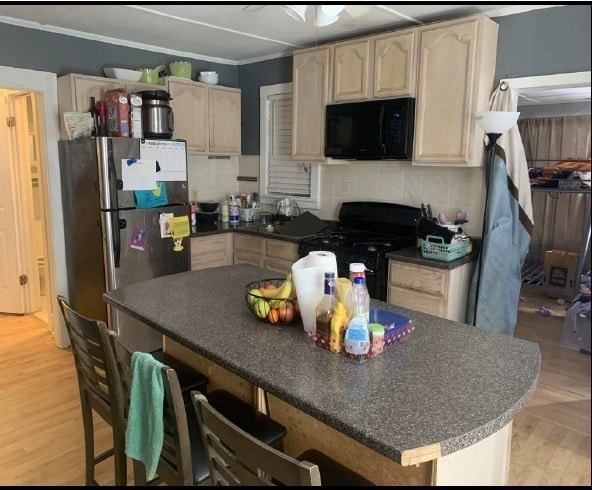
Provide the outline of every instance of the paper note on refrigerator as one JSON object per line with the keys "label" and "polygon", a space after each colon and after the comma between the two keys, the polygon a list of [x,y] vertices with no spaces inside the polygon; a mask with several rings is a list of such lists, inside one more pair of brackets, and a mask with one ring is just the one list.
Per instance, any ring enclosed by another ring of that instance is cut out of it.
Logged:
{"label": "paper note on refrigerator", "polygon": [[156,160],[140,159],[130,158],[121,160],[122,169],[121,173],[123,185],[123,190],[154,190],[157,186]]}
{"label": "paper note on refrigerator", "polygon": [[187,172],[186,145],[185,141],[163,140],[156,140],[142,139],[140,142],[140,159],[153,159],[158,162],[160,169],[158,176],[158,181],[183,181],[187,180]]}

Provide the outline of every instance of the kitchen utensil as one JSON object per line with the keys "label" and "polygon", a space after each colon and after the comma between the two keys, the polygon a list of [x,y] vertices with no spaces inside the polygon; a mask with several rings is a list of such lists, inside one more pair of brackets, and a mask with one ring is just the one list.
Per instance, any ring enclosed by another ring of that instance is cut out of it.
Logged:
{"label": "kitchen utensil", "polygon": [[140,92],[142,99],[142,124],[145,138],[164,139],[170,139],[173,137],[174,125],[174,118],[172,109],[169,103],[171,99],[170,94],[163,90],[151,90]]}
{"label": "kitchen utensil", "polygon": [[426,207],[424,203],[421,203],[421,207],[422,213],[423,218],[428,219],[428,215]]}
{"label": "kitchen utensil", "polygon": [[143,73],[137,70],[109,67],[104,67],[103,70],[104,73],[107,77],[117,79],[131,81],[136,82],[140,81]]}
{"label": "kitchen utensil", "polygon": [[433,220],[433,217],[431,205],[428,202],[427,206],[428,218],[429,220]]}
{"label": "kitchen utensil", "polygon": [[169,64],[170,75],[183,78],[191,79],[191,72],[192,66],[190,62],[184,61],[176,61]]}

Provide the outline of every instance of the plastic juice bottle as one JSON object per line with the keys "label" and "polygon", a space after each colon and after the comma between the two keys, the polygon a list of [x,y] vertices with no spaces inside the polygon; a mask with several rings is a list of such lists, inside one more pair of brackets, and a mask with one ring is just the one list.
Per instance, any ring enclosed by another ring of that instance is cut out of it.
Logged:
{"label": "plastic juice bottle", "polygon": [[329,339],[331,328],[331,322],[337,303],[335,296],[335,272],[325,272],[324,279],[324,295],[316,308],[316,331],[323,334]]}
{"label": "plastic juice bottle", "polygon": [[354,285],[350,290],[348,298],[345,305],[349,315],[350,320],[353,316],[355,311],[355,305],[356,299],[353,297],[356,293],[355,287],[355,283],[356,279],[361,280],[360,287],[364,289],[366,294],[363,298],[364,305],[363,305],[366,312],[366,316],[369,321],[370,297],[367,288],[366,284],[365,275],[365,264],[350,264],[350,277],[352,273],[351,266],[360,266],[364,269],[360,272],[358,272],[353,275],[351,280]]}
{"label": "plastic juice bottle", "polygon": [[338,302],[331,320],[330,345],[330,350],[336,353],[340,353],[342,349],[342,341],[344,336],[344,332],[347,326],[348,318],[346,310],[342,302]]}
{"label": "plastic juice bottle", "polygon": [[348,324],[344,340],[345,350],[348,354],[359,355],[363,355],[369,353],[371,342],[371,338],[368,321],[369,311],[368,306],[369,302],[369,298],[364,279],[360,277],[355,277],[352,292],[353,311],[352,316]]}

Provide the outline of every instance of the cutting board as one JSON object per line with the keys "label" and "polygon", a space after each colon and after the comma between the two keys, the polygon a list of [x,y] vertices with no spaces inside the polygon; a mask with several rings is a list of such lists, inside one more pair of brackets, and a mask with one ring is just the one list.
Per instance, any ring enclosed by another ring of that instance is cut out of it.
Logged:
{"label": "cutting board", "polygon": [[283,235],[298,238],[304,238],[319,233],[327,227],[327,224],[322,220],[310,212],[306,211],[301,215],[294,217],[292,220],[280,225],[276,225],[276,233]]}

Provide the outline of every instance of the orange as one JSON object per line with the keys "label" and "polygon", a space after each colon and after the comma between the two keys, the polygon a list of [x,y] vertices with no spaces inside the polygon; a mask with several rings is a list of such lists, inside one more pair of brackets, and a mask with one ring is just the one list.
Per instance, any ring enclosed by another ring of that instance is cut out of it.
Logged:
{"label": "orange", "polygon": [[273,284],[270,284],[266,286],[266,289],[269,290],[274,290],[278,288]]}
{"label": "orange", "polygon": [[259,290],[262,294],[264,291],[266,291],[266,288],[264,287],[260,287]]}
{"label": "orange", "polygon": [[267,314],[267,319],[273,324],[277,323],[279,318],[279,314],[278,309],[274,308],[270,310],[268,316]]}

